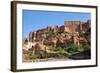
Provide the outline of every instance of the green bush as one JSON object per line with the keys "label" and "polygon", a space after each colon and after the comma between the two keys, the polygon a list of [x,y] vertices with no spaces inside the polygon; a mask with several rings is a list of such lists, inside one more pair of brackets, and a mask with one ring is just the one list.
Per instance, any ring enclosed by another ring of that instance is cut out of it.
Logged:
{"label": "green bush", "polygon": [[46,58],[46,53],[41,51],[42,52],[40,52],[37,54],[33,54],[29,56],[31,60],[32,59],[41,59]]}
{"label": "green bush", "polygon": [[91,48],[91,46],[87,44],[88,45],[85,45],[83,46],[84,50],[87,50]]}
{"label": "green bush", "polygon": [[82,45],[79,46],[74,44],[73,44],[72,43],[69,47],[65,48],[65,51],[71,54],[73,54],[85,51],[90,49],[91,47],[91,46],[87,44],[87,45],[80,46]]}
{"label": "green bush", "polygon": [[28,57],[31,59],[35,59],[39,58],[39,55],[35,54],[33,54]]}
{"label": "green bush", "polygon": [[65,51],[72,54],[79,52],[79,46],[74,44],[72,44],[67,48],[66,47]]}
{"label": "green bush", "polygon": [[67,57],[62,53],[58,54],[57,53],[57,58],[62,58]]}
{"label": "green bush", "polygon": [[50,51],[60,52],[58,53],[57,53],[49,55],[49,57],[58,58],[63,58],[67,56],[68,55],[64,52],[66,52],[64,48],[60,47],[55,47],[57,48],[49,48]]}
{"label": "green bush", "polygon": [[62,58],[67,57],[62,53],[58,53],[54,54],[49,54],[48,58]]}
{"label": "green bush", "polygon": [[54,48],[49,48],[50,51],[60,51],[60,52],[64,50],[65,49],[61,47],[58,47]]}

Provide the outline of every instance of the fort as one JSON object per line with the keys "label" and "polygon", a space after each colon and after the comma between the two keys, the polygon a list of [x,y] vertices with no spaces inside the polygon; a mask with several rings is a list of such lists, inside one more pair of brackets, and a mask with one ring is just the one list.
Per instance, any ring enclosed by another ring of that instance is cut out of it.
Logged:
{"label": "fort", "polygon": [[[91,48],[87,46],[91,46],[91,21],[89,20],[85,21],[87,22],[75,21],[64,21],[64,25],[60,26],[56,25],[58,26],[49,26],[45,28],[41,29],[39,29],[36,31],[30,32],[29,34],[29,38],[25,39],[23,43],[23,61],[25,61],[28,55],[28,57],[31,57],[34,53],[34,56],[32,58],[36,57],[36,55],[39,55],[38,59],[39,58],[47,58],[47,55],[49,58],[51,54],[52,57],[52,55],[56,56],[56,55],[60,56],[58,55],[63,55],[64,57],[64,53],[66,58],[68,54],[66,51],[62,53],[61,51],[55,51],[50,50],[50,48],[54,49],[55,48],[57,49],[55,50],[60,50],[56,48],[58,48],[61,47],[62,49],[63,51],[63,49],[66,50],[69,48],[67,47],[71,47],[71,44],[77,45],[79,49],[80,45],[81,46],[85,48],[83,50],[89,49]],[[71,50],[73,51],[72,47]],[[84,47],[85,45],[87,47]],[[74,52],[75,54],[75,51]],[[63,54],[60,54],[61,53]]]}
{"label": "fort", "polygon": [[[91,28],[90,23],[91,25],[90,20],[86,21],[88,22],[74,21],[64,21],[64,25],[62,26],[52,26],[42,29],[36,30],[38,31],[30,32],[29,35],[29,42],[39,42],[46,43],[47,38],[51,40],[49,41],[53,41],[56,40],[57,36],[58,38],[58,33],[60,35],[58,39],[62,39],[60,40],[64,41],[68,42],[66,41],[70,42],[72,39],[72,41],[75,45],[77,43],[78,45],[80,41],[80,44],[82,40],[83,43],[86,43],[87,40],[86,37],[81,37],[81,35],[79,40],[79,33],[81,32],[85,33],[83,32],[87,31],[87,29]],[[52,36],[49,38],[48,38],[51,34]],[[90,38],[87,39],[90,41]],[[89,34],[88,36],[90,36]]]}

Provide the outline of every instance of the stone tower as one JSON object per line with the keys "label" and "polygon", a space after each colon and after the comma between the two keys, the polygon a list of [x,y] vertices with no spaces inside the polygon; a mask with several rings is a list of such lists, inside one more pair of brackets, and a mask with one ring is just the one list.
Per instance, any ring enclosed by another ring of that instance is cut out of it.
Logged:
{"label": "stone tower", "polygon": [[29,35],[29,42],[33,42],[33,32],[30,32]]}

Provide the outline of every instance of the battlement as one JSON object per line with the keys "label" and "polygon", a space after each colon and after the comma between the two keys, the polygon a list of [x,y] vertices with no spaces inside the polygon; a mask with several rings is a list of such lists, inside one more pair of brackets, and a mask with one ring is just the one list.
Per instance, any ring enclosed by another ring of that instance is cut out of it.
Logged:
{"label": "battlement", "polygon": [[87,30],[87,28],[89,28],[91,23],[90,22],[92,21],[89,20],[85,22],[77,21],[64,21],[64,25],[60,26],[56,25],[58,26],[49,26],[46,28],[41,29],[37,30],[34,34],[34,32],[30,32],[29,35],[29,41],[33,42],[34,40],[34,36],[35,38],[35,40],[39,41],[43,41],[43,39],[45,39],[48,35],[49,34],[47,33],[52,34],[48,32],[52,32],[53,33],[64,32],[73,33]]}

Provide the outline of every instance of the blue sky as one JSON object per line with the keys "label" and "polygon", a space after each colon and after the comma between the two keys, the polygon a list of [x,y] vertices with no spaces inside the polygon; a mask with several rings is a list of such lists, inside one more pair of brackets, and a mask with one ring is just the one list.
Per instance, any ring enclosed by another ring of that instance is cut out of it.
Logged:
{"label": "blue sky", "polygon": [[62,12],[48,11],[42,11],[28,10],[23,10],[22,16],[23,14],[22,18],[23,16],[23,36],[24,38],[28,38],[29,34],[29,32],[35,31],[42,28],[46,28],[48,26],[53,26],[58,25],[59,26],[64,25],[64,21],[76,21],[74,20],[78,21],[76,20],[80,21],[84,21],[82,22],[89,20],[87,19],[91,19],[91,14],[89,13],[84,13],[80,12],[82,13],[76,12]]}

